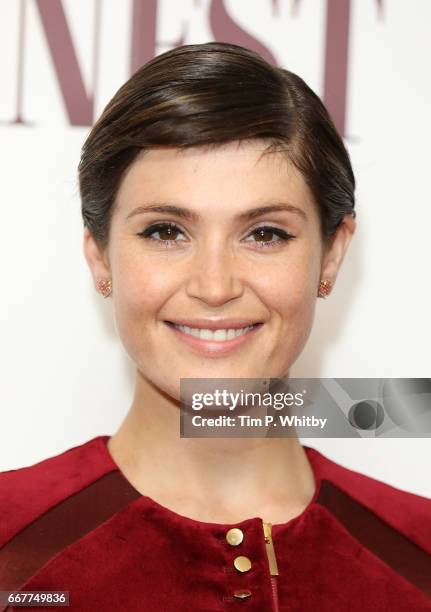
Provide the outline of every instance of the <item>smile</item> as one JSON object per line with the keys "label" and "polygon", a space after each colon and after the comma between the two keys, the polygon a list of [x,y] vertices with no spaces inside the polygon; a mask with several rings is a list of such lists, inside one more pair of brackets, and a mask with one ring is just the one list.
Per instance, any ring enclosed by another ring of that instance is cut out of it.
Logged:
{"label": "smile", "polygon": [[228,327],[212,329],[177,324],[166,320],[165,323],[174,333],[176,337],[194,351],[210,356],[225,355],[234,351],[245,343],[249,342],[255,335],[258,330],[262,327],[263,323],[258,323],[245,326],[232,328]]}
{"label": "smile", "polygon": [[235,329],[232,328],[228,329],[222,328],[214,330],[198,328],[193,328],[186,326],[174,324],[174,327],[184,333],[203,340],[218,341],[226,341],[242,335],[253,329],[254,325],[250,325],[243,328]]}

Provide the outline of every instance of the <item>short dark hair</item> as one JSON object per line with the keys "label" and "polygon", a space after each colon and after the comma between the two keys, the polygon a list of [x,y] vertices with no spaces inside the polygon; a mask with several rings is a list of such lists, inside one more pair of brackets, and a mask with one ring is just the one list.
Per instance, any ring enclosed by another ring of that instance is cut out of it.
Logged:
{"label": "short dark hair", "polygon": [[268,142],[265,152],[282,150],[302,174],[312,193],[318,208],[322,238],[328,241],[346,213],[355,216],[355,179],[348,153],[323,103],[307,84],[296,74],[270,64],[255,52],[237,45],[217,42],[179,46],[155,57],[144,65],[117,91],[93,127],[83,146],[78,171],[84,224],[102,248],[108,244],[110,224],[115,200],[124,172],[141,151],[160,146],[186,147],[207,145],[215,146],[234,141],[261,139]]}

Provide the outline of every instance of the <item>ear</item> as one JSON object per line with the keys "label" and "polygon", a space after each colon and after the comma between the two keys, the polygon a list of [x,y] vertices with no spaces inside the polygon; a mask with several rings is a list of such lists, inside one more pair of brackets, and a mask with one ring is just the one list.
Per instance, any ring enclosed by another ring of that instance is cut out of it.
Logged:
{"label": "ear", "polygon": [[89,230],[85,227],[84,231],[83,244],[83,249],[85,258],[92,274],[94,285],[97,291],[97,281],[100,279],[107,279],[111,277],[111,271],[107,252],[103,251],[98,244]]}
{"label": "ear", "polygon": [[351,214],[344,216],[331,240],[324,250],[323,255],[321,269],[321,279],[327,279],[334,285],[342,262],[354,233],[356,229],[356,222]]}

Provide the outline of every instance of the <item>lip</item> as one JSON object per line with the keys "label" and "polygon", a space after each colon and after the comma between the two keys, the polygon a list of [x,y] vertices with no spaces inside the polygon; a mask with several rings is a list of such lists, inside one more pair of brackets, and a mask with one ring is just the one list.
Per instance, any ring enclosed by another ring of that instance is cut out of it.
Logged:
{"label": "lip", "polygon": [[[182,341],[191,348],[201,354],[212,356],[223,356],[232,352],[252,339],[264,324],[261,322],[257,323],[255,327],[247,332],[230,340],[222,341],[214,341],[201,339],[185,333],[178,329],[169,321],[165,321],[166,326]],[[208,323],[206,321],[205,326],[201,325],[200,329],[217,329],[221,327],[219,322],[212,327],[205,327]],[[238,325],[235,327],[230,326],[229,328],[237,329],[241,327],[246,327],[247,323],[244,325]],[[192,325],[184,324],[190,327],[197,327],[196,325]],[[227,320],[223,320],[223,326]],[[176,324],[183,324],[174,322]]]}
{"label": "lip", "polygon": [[168,323],[173,323],[176,325],[181,325],[193,328],[214,330],[219,329],[239,329],[262,322],[255,319],[236,318],[230,317],[232,318],[220,318],[216,319],[214,318],[210,319],[200,318],[178,319],[166,321]]}

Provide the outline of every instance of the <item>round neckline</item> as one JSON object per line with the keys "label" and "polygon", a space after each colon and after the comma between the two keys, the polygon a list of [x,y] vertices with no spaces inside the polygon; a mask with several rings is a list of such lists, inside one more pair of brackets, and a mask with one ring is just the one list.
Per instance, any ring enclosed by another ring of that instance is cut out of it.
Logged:
{"label": "round neckline", "polygon": [[[112,456],[107,445],[111,435],[101,435],[95,439],[101,443],[102,451],[109,463],[121,476],[128,485],[136,494],[136,501],[144,502],[149,507],[177,522],[187,523],[192,526],[202,529],[216,530],[230,528],[237,526],[244,526],[248,524],[259,522],[260,525],[264,522],[261,516],[255,516],[244,519],[235,523],[220,523],[204,521],[183,515],[165,506],[149,496],[143,494],[134,487],[132,483],[128,480],[123,472]],[[320,492],[321,480],[317,472],[314,457],[315,450],[302,444],[313,474],[315,485],[315,489],[312,497],[302,512],[283,523],[271,523],[273,535],[279,531],[291,526],[292,524],[302,520],[313,510]]]}

